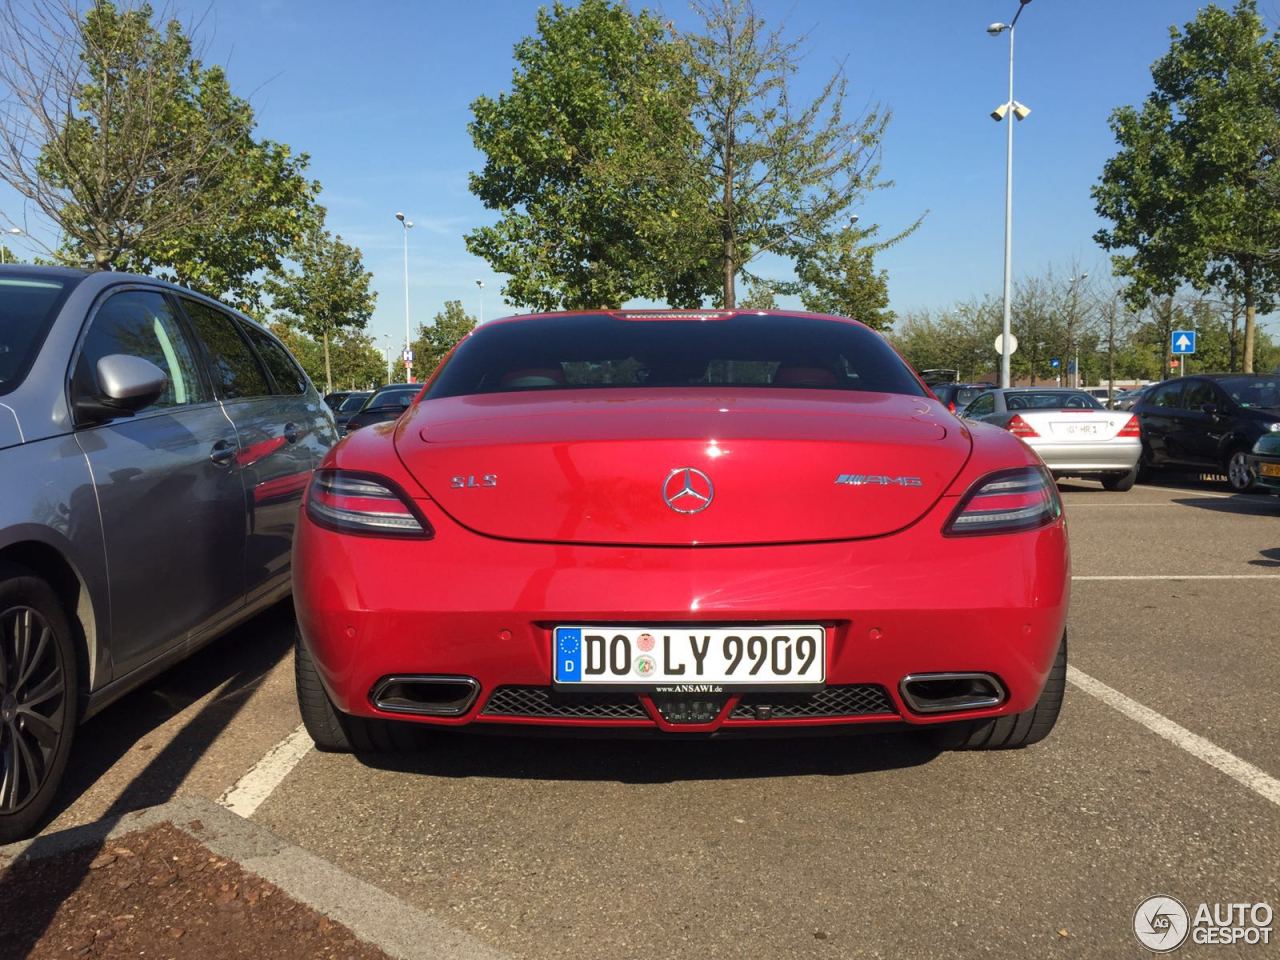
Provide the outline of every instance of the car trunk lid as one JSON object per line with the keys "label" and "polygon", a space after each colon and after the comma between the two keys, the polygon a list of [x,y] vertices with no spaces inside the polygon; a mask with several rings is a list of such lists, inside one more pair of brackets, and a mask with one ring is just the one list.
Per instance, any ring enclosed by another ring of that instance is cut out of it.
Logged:
{"label": "car trunk lid", "polygon": [[935,402],[919,397],[862,392],[789,389],[688,390],[651,388],[636,390],[601,389],[443,398],[422,403],[396,434],[400,457],[437,504],[459,523],[479,533],[508,539],[583,544],[690,545],[756,544],[875,537],[913,523],[935,503],[961,469],[970,452],[969,432]]}

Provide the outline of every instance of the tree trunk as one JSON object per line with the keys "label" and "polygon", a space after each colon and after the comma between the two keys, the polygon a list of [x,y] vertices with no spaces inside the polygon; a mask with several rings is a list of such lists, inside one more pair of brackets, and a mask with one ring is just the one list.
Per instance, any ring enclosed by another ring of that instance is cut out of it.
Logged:
{"label": "tree trunk", "polygon": [[734,206],[733,178],[734,174],[734,138],[733,119],[731,115],[726,125],[724,177],[722,206],[723,226],[723,306],[727,309],[736,309],[736,291],[735,287],[736,265],[736,218]]}
{"label": "tree trunk", "polygon": [[333,391],[330,355],[329,334],[326,329],[322,335],[323,350],[324,352],[326,394]]}
{"label": "tree trunk", "polygon": [[1108,408],[1114,400],[1115,386],[1115,365],[1114,361],[1115,341],[1115,334],[1118,317],[1118,304],[1113,300],[1108,318]]}
{"label": "tree trunk", "polygon": [[1245,304],[1245,317],[1243,359],[1243,372],[1247,374],[1254,372],[1254,356],[1256,312],[1255,295],[1253,280],[1253,265],[1250,261],[1245,268],[1244,298]]}
{"label": "tree trunk", "polygon": [[1229,372],[1236,372],[1237,368],[1240,309],[1239,301],[1233,297],[1231,305],[1231,321],[1229,339]]}

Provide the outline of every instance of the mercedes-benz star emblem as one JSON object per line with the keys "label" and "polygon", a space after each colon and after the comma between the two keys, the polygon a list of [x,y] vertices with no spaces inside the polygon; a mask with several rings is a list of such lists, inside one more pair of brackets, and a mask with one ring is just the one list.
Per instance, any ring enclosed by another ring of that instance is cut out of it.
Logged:
{"label": "mercedes-benz star emblem", "polygon": [[696,469],[687,467],[672,470],[665,480],[662,490],[664,500],[671,509],[681,514],[694,514],[705,510],[711,503],[714,497],[714,486],[706,474]]}

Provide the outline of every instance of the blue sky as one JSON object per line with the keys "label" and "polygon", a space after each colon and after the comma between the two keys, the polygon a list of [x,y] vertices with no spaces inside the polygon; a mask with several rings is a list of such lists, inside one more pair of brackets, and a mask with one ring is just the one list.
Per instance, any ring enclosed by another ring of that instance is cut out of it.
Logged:
{"label": "blue sky", "polygon": [[[475,279],[484,280],[483,311],[486,319],[508,312],[499,293],[503,281],[464,249],[463,233],[492,217],[467,190],[467,174],[482,162],[467,136],[470,102],[481,93],[494,95],[510,85],[512,45],[533,29],[537,3],[526,0],[376,0],[359,4],[313,0],[178,0],[185,19],[199,18],[207,58],[227,65],[234,88],[256,105],[261,133],[310,153],[332,228],[362,248],[379,296],[371,333],[402,339],[404,308],[399,209],[416,223],[410,235],[410,304],[414,324],[429,319],[447,299],[461,299],[473,314],[482,307]],[[811,37],[797,89],[811,92],[843,61],[850,77],[850,104],[881,102],[895,113],[884,148],[884,172],[897,186],[870,197],[861,215],[893,231],[929,211],[921,230],[884,256],[894,309],[936,308],[1001,288],[1005,128],[986,116],[1006,96],[1007,40],[987,37],[987,23],[1012,18],[1017,0],[755,0],[762,15]],[[1019,23],[1016,97],[1034,111],[1016,130],[1014,276],[1077,260],[1093,274],[1106,273],[1106,259],[1090,239],[1098,228],[1088,191],[1113,148],[1106,117],[1115,105],[1140,102],[1150,87],[1149,65],[1168,48],[1170,25],[1191,19],[1201,4],[1190,0],[1032,0]],[[684,27],[694,23],[685,0],[648,3]]]}

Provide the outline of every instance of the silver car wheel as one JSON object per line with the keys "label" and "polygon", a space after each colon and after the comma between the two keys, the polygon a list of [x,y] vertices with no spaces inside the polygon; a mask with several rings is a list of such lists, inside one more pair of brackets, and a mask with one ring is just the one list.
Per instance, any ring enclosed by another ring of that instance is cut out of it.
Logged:
{"label": "silver car wheel", "polygon": [[1231,455],[1228,462],[1228,480],[1231,487],[1236,490],[1241,492],[1249,490],[1255,481],[1248,463],[1248,454],[1242,450],[1238,450]]}

